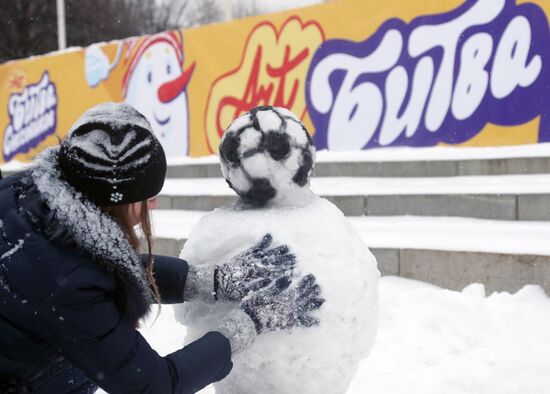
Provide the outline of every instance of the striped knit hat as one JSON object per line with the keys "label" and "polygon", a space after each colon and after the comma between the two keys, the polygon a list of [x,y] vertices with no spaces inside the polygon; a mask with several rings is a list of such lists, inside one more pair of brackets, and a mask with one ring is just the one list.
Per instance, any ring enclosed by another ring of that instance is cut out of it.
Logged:
{"label": "striped knit hat", "polygon": [[130,105],[123,103],[102,103],[85,112],[75,123],[62,143],[59,155],[59,166],[67,181],[74,187],[99,206],[110,206],[126,204],[145,200],[158,194],[162,188],[166,173],[166,161],[165,154],[161,145],[154,135],[147,119]]}

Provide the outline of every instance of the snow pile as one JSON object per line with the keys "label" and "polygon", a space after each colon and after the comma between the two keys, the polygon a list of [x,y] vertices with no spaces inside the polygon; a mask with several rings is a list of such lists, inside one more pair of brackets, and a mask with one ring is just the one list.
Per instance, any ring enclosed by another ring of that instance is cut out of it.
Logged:
{"label": "snow pile", "polygon": [[[527,286],[515,294],[497,293],[485,297],[482,286],[473,284],[461,292],[448,291],[428,284],[395,277],[383,277],[380,281],[380,304],[379,327],[376,342],[368,358],[363,361],[347,393],[352,394],[496,394],[540,394],[549,392],[550,384],[550,300],[539,287]],[[157,351],[163,355],[180,348],[186,330],[175,318],[171,306],[163,306],[160,317],[151,328],[152,320],[145,323],[142,333]],[[299,380],[301,388],[313,383],[308,376]],[[199,393],[213,394],[215,389],[210,386]],[[318,369],[316,378],[321,378],[326,371]],[[333,365],[337,365],[343,360],[333,359]],[[297,390],[295,394],[302,394],[304,390]]]}
{"label": "snow pile", "polygon": [[[220,393],[345,393],[361,361],[368,353],[373,344],[377,327],[378,289],[378,272],[375,258],[340,211],[327,200],[312,195],[302,207],[286,207],[240,210],[233,207],[221,208],[205,215],[192,231],[181,256],[193,265],[221,263],[256,243],[266,233],[272,234],[274,241],[273,246],[286,243],[297,258],[296,274],[301,275],[314,274],[322,290],[321,296],[327,300],[319,311],[310,314],[320,320],[320,326],[260,334],[252,347],[234,358],[234,369],[230,376],[216,386]],[[194,300],[177,309],[177,317],[189,327],[187,343],[220,325],[227,311],[238,305],[203,304]]]}
{"label": "snow pile", "polygon": [[438,393],[455,394],[467,393],[486,394],[538,394],[550,392],[550,300],[538,286],[526,286],[514,295],[504,292],[486,296],[482,284],[472,284],[460,292],[450,291],[419,282],[390,277],[383,280],[381,286],[381,306],[379,335],[370,357],[362,363],[360,373],[351,386],[349,393],[420,394]]}

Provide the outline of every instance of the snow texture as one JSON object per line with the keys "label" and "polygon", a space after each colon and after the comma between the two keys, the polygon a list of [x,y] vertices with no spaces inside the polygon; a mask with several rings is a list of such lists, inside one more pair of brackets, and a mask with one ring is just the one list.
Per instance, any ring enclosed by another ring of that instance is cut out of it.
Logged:
{"label": "snow texture", "polygon": [[[527,286],[514,294],[504,292],[485,295],[483,284],[473,284],[460,291],[450,291],[429,284],[396,277],[385,276],[380,279],[380,309],[378,334],[370,355],[362,362],[346,394],[538,394],[547,393],[550,385],[550,299],[539,286]],[[174,317],[173,307],[167,305],[162,307],[160,315],[153,325],[153,318],[140,330],[152,347],[162,355],[168,354],[180,348],[187,331]],[[214,386],[208,386],[198,394],[214,394]],[[301,379],[302,388],[310,385],[310,380]],[[335,358],[332,364],[337,365],[341,359]],[[317,376],[321,376],[326,372],[320,369]],[[303,394],[300,388],[294,394]]]}
{"label": "snow texture", "polygon": [[258,122],[261,130],[266,131],[279,131],[282,127],[282,120],[278,113],[271,111],[259,111],[256,116],[257,116]]}
{"label": "snow texture", "polygon": [[472,284],[460,292],[445,290],[428,284],[390,277],[381,282],[381,300],[380,328],[376,343],[370,356],[361,365],[362,375],[350,386],[350,393],[419,394],[434,394],[438,393],[461,394],[471,393],[482,394],[536,394],[547,393],[550,386],[550,314],[550,300],[539,286],[528,285],[513,295],[505,292],[486,295],[482,284]]}
{"label": "snow texture", "polygon": [[187,301],[200,300],[213,302],[215,301],[214,282],[214,274],[215,266],[199,266],[189,265],[189,267],[184,290],[184,300]]}
{"label": "snow texture", "polygon": [[[91,156],[105,161],[109,163],[115,163],[116,161],[112,159],[113,154],[118,153],[112,151],[116,149],[119,153],[122,149],[126,149],[135,137],[137,132],[133,131],[130,131],[124,135],[124,139],[117,145],[109,145],[104,142],[111,140],[111,134],[104,130],[96,129],[88,132],[72,142],[71,145],[76,148],[80,148],[84,152]],[[107,150],[109,150],[109,155],[107,151]]]}
{"label": "snow texture", "polygon": [[[327,200],[308,194],[307,199],[296,206],[281,206],[269,208],[243,209],[238,205],[218,209],[204,216],[194,228],[180,256],[195,265],[217,265],[253,245],[267,233],[273,234],[274,244],[286,244],[297,259],[295,274],[301,276],[314,273],[326,301],[320,309],[310,314],[321,322],[317,327],[297,328],[260,334],[252,347],[234,356],[234,369],[227,378],[216,384],[216,393],[345,393],[361,361],[368,353],[374,341],[377,325],[378,285],[379,273],[376,266],[376,260],[340,211]],[[189,302],[175,308],[177,319],[188,326],[187,342],[191,342],[224,322],[225,318],[238,308],[238,304]]]}
{"label": "snow texture", "polygon": [[[356,231],[369,248],[412,249],[447,250],[498,253],[541,255],[550,255],[550,244],[547,239],[550,232],[550,222],[493,220],[453,217],[403,216],[364,216],[360,217],[347,217]],[[187,239],[193,227],[206,213],[202,211],[161,210],[151,212],[157,237],[172,239]]]}
{"label": "snow texture", "polygon": [[[135,142],[137,135],[135,131],[131,130],[124,135],[124,138],[120,144],[111,144],[112,135],[108,132],[103,130],[97,129],[81,135],[77,138],[69,140],[71,148],[71,154],[74,155],[73,160],[81,163],[87,168],[94,170],[98,179],[103,179],[111,183],[131,180],[131,177],[127,178],[120,177],[113,179],[112,175],[115,168],[123,174],[143,164],[148,162],[151,156],[150,149],[147,149],[140,154],[139,158],[131,157],[137,151],[150,146],[153,142],[152,137],[147,138],[139,142]],[[134,145],[131,148],[127,149],[130,144]],[[122,151],[126,151],[123,155],[119,155]],[[86,159],[91,158],[94,162]],[[129,158],[132,160],[125,162]],[[102,172],[104,176],[100,175]]]}
{"label": "snow texture", "polygon": [[[393,147],[375,148],[361,151],[333,152],[325,150],[317,152],[317,162],[382,162],[405,161],[438,161],[519,158],[545,158],[550,156],[550,143],[538,143],[534,144],[493,147],[444,147],[440,146],[432,147]],[[211,156],[193,157],[184,156],[168,158],[167,161],[169,166],[207,164],[219,164],[219,158],[216,154]],[[7,163],[0,163],[0,169],[4,172],[17,172],[28,168],[29,164],[14,160]],[[243,124],[248,122],[247,118],[242,120]]]}
{"label": "snow texture", "polygon": [[250,317],[244,312],[239,309],[233,309],[225,318],[222,324],[216,330],[229,339],[232,353],[234,355],[248,349],[253,343],[256,337],[256,329],[254,324]]}
{"label": "snow texture", "polygon": [[315,148],[306,129],[294,114],[283,108],[266,106],[253,108],[250,112],[236,119],[226,130],[220,145],[220,157],[222,173],[230,186],[241,198],[243,202],[256,206],[262,206],[267,204],[282,205],[294,205],[294,199],[303,200],[299,195],[308,196],[309,179],[315,162]]}
{"label": "snow texture", "polygon": [[[315,177],[311,179],[311,190],[319,195],[328,196],[412,195],[465,194],[550,194],[550,174],[531,174],[525,175],[459,176],[439,177],[409,177],[405,178],[383,177]],[[190,196],[213,195],[224,195],[228,196],[232,194],[222,178],[209,178],[175,179],[167,179],[161,192],[165,195],[181,195]]]}
{"label": "snow texture", "polygon": [[19,239],[15,245],[1,256],[0,255],[0,260],[2,260],[8,258],[18,251],[20,249],[21,249],[24,244],[24,239]]}
{"label": "snow texture", "polygon": [[7,240],[7,236],[6,234],[3,220],[0,219],[0,228],[1,234],[3,237],[8,243],[8,245],[11,243],[8,241]]}
{"label": "snow texture", "polygon": [[84,125],[96,123],[103,124],[108,124],[112,129],[116,130],[126,128],[129,124],[137,126],[147,130],[152,130],[151,126],[147,119],[131,106],[125,103],[106,102],[95,106],[83,114],[73,125],[67,134],[69,137],[72,132]]}
{"label": "snow texture", "polygon": [[241,157],[247,152],[259,146],[261,142],[262,137],[262,133],[258,131],[252,127],[249,127],[244,130],[240,136],[240,140],[239,153]]}

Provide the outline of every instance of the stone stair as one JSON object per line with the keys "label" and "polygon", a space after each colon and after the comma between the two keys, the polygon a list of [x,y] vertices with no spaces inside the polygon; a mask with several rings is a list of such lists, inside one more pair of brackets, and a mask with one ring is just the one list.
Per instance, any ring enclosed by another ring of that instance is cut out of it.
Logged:
{"label": "stone stair", "polygon": [[[404,215],[427,216],[451,216],[501,220],[526,220],[531,221],[550,220],[550,194],[469,194],[425,194],[403,195],[335,195],[319,194],[335,204],[347,216],[399,216]],[[159,209],[173,209],[209,211],[223,205],[229,205],[236,201],[236,197],[228,191],[228,195],[190,194],[174,195],[160,194],[159,199]]]}
{"label": "stone stair", "polygon": [[[312,180],[312,190],[333,202],[347,216],[390,216],[403,215],[469,217],[482,219],[531,221],[550,220],[550,174],[527,174],[525,175],[491,175],[432,177],[324,177],[314,176]],[[209,211],[219,206],[233,203],[236,199],[235,193],[230,190],[221,177],[189,178],[168,178],[159,199],[159,208],[164,209],[197,210]]]}
{"label": "stone stair", "polygon": [[[370,161],[322,161],[316,163],[313,173],[315,177],[425,177],[491,175],[518,175],[550,173],[550,157],[515,157],[514,158],[443,160]],[[212,159],[196,164],[189,163],[170,165],[166,178],[199,178],[218,177],[222,176],[219,164]]]}
{"label": "stone stair", "polygon": [[[338,187],[318,193],[333,202],[349,217],[372,216],[408,216],[445,217],[449,216],[511,222],[550,221],[550,176],[548,180],[548,190],[541,188],[535,192],[524,191],[522,186],[525,180],[535,184],[550,173],[550,159],[545,157],[514,158],[469,160],[401,161],[326,161],[317,163],[314,170],[313,187],[315,191],[315,181],[320,178],[332,178],[338,184],[339,180],[347,184],[364,181],[366,177],[390,183],[397,182],[407,182],[411,185],[422,178],[434,178],[449,183],[461,177],[477,177],[475,181],[481,185],[497,181],[503,184],[503,190],[509,189],[508,180],[519,184],[516,192],[499,193],[499,187],[491,191],[476,192],[476,185],[471,185],[468,193],[438,193],[428,189],[411,194],[407,191],[398,193],[368,192],[348,195]],[[484,283],[488,291],[515,291],[527,284],[540,284],[550,295],[550,255],[539,255],[490,252],[471,252],[466,244],[464,250],[447,250],[388,247],[371,249],[377,258],[381,272],[426,281],[451,289],[460,289],[473,282]],[[233,203],[236,199],[235,194],[224,184],[218,162],[202,162],[170,165],[166,186],[159,198],[159,208],[164,210],[209,211],[217,207]],[[160,237],[157,243],[157,251],[177,255],[184,245],[185,237],[174,238]],[[522,242],[520,233],[517,242]]]}
{"label": "stone stair", "polygon": [[[328,181],[334,187],[320,187],[318,194],[330,200],[350,218],[404,216],[475,218],[488,221],[494,220],[506,223],[536,223],[550,220],[550,174],[550,157],[534,157],[474,159],[383,161],[362,160],[350,161],[319,161],[314,168],[313,191],[318,179],[321,186]],[[426,281],[451,289],[460,289],[473,282],[484,283],[488,291],[515,291],[527,284],[539,284],[550,294],[550,252],[537,255],[518,253],[474,252],[465,244],[463,250],[412,247],[390,247],[372,247],[382,273]],[[224,184],[219,166],[214,158],[169,164],[166,185],[158,199],[160,210],[195,211],[208,211],[235,201],[235,194]],[[185,242],[185,236],[161,236],[156,241],[155,252],[161,254],[178,255]],[[445,186],[438,191],[438,183],[450,184],[461,179],[474,179],[465,192],[446,192]],[[354,189],[354,182],[362,185],[359,193],[346,192],[341,189]],[[400,183],[405,184],[397,193],[385,187]],[[14,171],[3,170],[4,177]],[[518,243],[522,242],[522,234],[518,232]],[[498,186],[493,188],[487,186],[494,183]],[[550,230],[547,239],[550,245]]]}

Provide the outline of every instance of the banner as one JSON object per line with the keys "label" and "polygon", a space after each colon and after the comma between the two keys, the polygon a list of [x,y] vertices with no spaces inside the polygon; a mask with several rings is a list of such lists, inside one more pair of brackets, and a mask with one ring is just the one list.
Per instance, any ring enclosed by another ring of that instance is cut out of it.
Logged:
{"label": "banner", "polygon": [[99,44],[6,63],[0,66],[0,163],[12,160],[29,161],[45,147],[58,144],[74,121],[89,107],[104,101],[126,101],[145,114],[169,157],[216,155],[221,135],[232,119],[256,105],[284,106],[297,114],[311,132],[318,149],[354,151],[377,147],[404,146],[498,146],[550,142],[550,38],[549,27],[550,3],[544,0],[389,0],[382,2],[339,0],[296,10],[181,31],[174,31]]}

